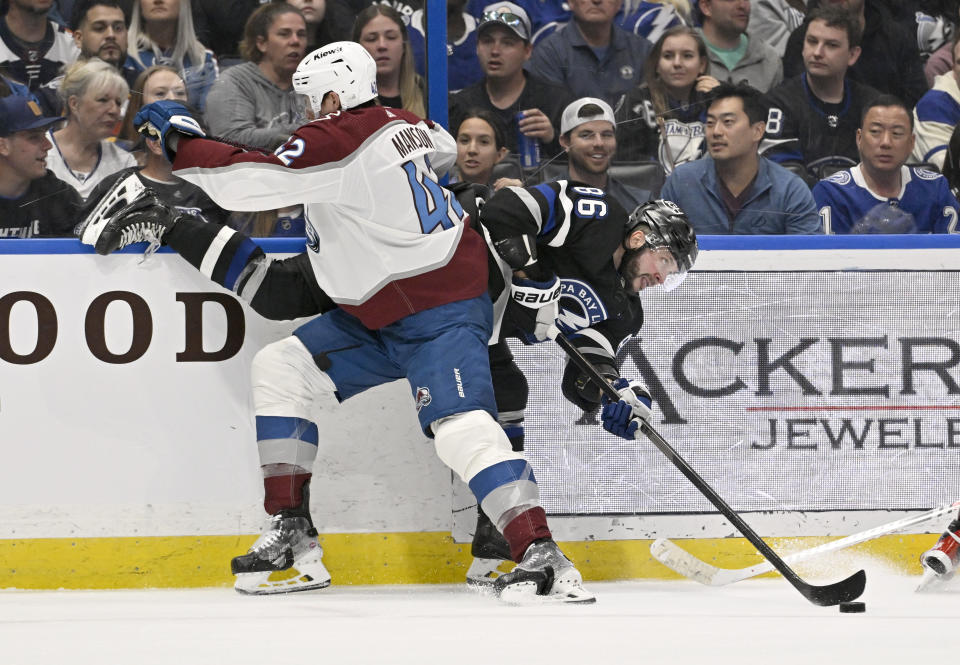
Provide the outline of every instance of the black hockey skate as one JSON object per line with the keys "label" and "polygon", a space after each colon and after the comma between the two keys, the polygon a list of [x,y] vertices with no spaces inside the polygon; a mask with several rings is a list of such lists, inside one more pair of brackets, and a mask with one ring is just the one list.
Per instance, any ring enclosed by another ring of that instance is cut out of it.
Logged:
{"label": "black hockey skate", "polygon": [[330,585],[331,577],[322,562],[323,551],[317,539],[317,531],[314,527],[308,510],[309,500],[308,484],[303,487],[303,501],[298,508],[283,510],[269,518],[262,534],[246,554],[233,558],[231,562],[231,570],[236,576],[235,589],[241,593],[255,595],[274,594],[325,588]]}
{"label": "black hockey skate", "polygon": [[494,588],[499,598],[505,602],[519,605],[557,603],[593,603],[596,599],[595,595],[585,590],[582,585],[582,577],[580,573],[552,539],[540,539],[533,542],[528,548],[522,560],[513,571],[498,577],[494,583]]}
{"label": "black hockey skate", "polygon": [[481,589],[491,589],[496,579],[505,573],[500,567],[512,562],[509,544],[478,505],[478,514],[477,523],[471,549],[473,560],[466,576],[466,581],[469,586]]}

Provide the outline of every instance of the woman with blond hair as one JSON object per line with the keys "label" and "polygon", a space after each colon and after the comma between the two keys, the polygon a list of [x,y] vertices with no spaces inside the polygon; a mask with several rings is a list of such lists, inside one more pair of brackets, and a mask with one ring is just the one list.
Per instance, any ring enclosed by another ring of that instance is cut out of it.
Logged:
{"label": "woman with blond hair", "polygon": [[136,164],[134,157],[109,140],[121,118],[121,108],[127,99],[129,90],[127,83],[114,66],[99,59],[95,58],[72,65],[67,71],[58,91],[66,114],[66,123],[59,130],[47,133],[53,147],[47,155],[47,168],[59,178],[72,186],[85,200],[101,180],[112,173]]}
{"label": "woman with blond hair", "polygon": [[219,75],[216,58],[196,37],[192,16],[191,0],[134,0],[128,38],[130,49],[129,54],[139,68],[144,69],[156,64],[168,65],[176,69],[186,84],[189,104],[200,112],[204,111],[207,94]]}
{"label": "woman with blond hair", "polygon": [[423,89],[424,81],[416,72],[410,43],[406,27],[401,14],[390,6],[382,4],[373,4],[359,13],[353,26],[353,41],[360,43],[375,59],[377,66],[377,84],[380,103],[385,106],[405,109],[421,117],[426,117],[426,107]]}
{"label": "woman with blond hair", "polygon": [[617,160],[656,159],[669,175],[678,164],[701,158],[703,152],[703,141],[707,94],[720,83],[708,73],[710,65],[705,44],[701,36],[693,29],[686,26],[676,26],[664,32],[647,57],[644,68],[644,83],[628,92],[617,106]]}

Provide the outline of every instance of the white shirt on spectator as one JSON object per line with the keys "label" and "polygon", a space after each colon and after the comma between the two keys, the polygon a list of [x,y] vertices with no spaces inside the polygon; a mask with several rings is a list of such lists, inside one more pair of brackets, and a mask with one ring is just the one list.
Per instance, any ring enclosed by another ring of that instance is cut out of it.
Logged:
{"label": "white shirt on spectator", "polygon": [[92,171],[85,173],[72,170],[66,163],[54,138],[52,132],[48,131],[46,135],[48,140],[53,144],[53,148],[47,154],[46,165],[58,178],[72,186],[85,201],[96,186],[102,179],[111,174],[122,169],[137,165],[135,158],[128,152],[119,147],[113,141],[105,140],[101,141],[99,145],[100,156]]}

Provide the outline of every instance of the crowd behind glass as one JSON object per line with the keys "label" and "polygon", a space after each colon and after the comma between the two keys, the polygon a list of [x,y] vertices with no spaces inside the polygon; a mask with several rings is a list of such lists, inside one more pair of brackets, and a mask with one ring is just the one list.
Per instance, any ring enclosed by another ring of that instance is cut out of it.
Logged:
{"label": "crowd behind glass", "polygon": [[[959,0],[515,0],[447,0],[448,122],[460,152],[452,179],[481,183],[495,189],[566,177],[611,190],[628,210],[648,198],[662,196],[678,202],[701,234],[956,232],[960,177],[960,142],[954,130],[960,117]],[[74,225],[117,179],[135,173],[166,201],[191,214],[260,236],[303,236],[305,223],[299,208],[242,213],[221,210],[201,190],[177,178],[157,145],[138,136],[131,119],[144,104],[163,99],[183,101],[211,135],[251,148],[274,152],[307,117],[306,106],[292,90],[292,75],[307,52],[345,38],[362,44],[376,60],[380,104],[427,116],[423,0],[289,0],[1,0],[0,11],[0,238],[70,236]]]}

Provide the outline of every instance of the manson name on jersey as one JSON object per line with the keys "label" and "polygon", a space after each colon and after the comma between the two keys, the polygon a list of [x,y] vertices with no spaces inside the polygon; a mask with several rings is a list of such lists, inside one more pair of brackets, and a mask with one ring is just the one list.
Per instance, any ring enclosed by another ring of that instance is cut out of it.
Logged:
{"label": "manson name on jersey", "polygon": [[405,157],[411,152],[418,149],[426,149],[434,152],[436,149],[427,131],[420,127],[414,126],[408,126],[399,130],[393,137],[391,141],[401,157]]}

